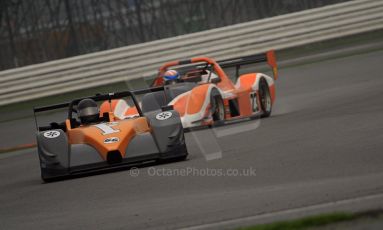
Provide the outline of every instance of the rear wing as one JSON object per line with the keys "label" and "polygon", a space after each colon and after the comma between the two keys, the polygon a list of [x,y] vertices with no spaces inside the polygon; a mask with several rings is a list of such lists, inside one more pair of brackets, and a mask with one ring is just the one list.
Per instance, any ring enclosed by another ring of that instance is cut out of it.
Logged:
{"label": "rear wing", "polygon": [[236,67],[236,78],[240,77],[239,76],[239,70],[242,65],[246,65],[250,64],[266,62],[271,67],[273,72],[274,80],[277,80],[278,76],[278,72],[277,67],[275,52],[274,50],[271,50],[265,53],[264,53],[246,56],[242,57],[234,58],[223,60],[218,61],[217,63],[223,68],[232,67]]}

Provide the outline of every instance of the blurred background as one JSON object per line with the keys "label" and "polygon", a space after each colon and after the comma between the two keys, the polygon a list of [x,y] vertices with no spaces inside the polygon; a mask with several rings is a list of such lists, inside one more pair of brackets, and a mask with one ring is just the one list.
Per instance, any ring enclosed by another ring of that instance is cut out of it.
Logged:
{"label": "blurred background", "polygon": [[346,1],[346,0],[218,0],[80,0],[0,0],[0,70],[2,70],[74,56],[134,44],[220,27],[248,21],[270,17]]}

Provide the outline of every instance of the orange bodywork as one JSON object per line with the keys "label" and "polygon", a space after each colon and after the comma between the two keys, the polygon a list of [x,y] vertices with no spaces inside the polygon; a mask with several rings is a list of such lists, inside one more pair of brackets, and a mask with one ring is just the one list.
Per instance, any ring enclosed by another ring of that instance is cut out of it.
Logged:
{"label": "orange bodywork", "polygon": [[[124,99],[120,99],[116,100],[112,100],[111,102],[105,101],[101,104],[100,109],[100,117],[103,117],[103,114],[106,113],[114,111],[117,106],[118,102]],[[133,106],[133,107],[126,108],[126,110],[123,115],[127,117],[131,116],[138,115],[138,111],[136,107]],[[116,117],[117,120],[121,118]]]}
{"label": "orange bodywork", "polygon": [[[114,130],[115,132],[107,134],[104,133],[102,129],[101,129],[95,125],[82,126],[72,129],[70,128],[70,124],[69,120],[66,121],[67,127],[67,132],[69,144],[87,144],[97,149],[103,159],[106,160],[108,152],[118,150],[121,154],[123,158],[126,155],[125,151],[131,140],[138,134],[148,132],[150,131],[146,117],[138,117],[140,118],[121,120],[117,121],[103,124]],[[120,140],[118,142],[110,143],[105,143],[106,138],[117,138]]]}
{"label": "orange bodywork", "polygon": [[209,86],[210,85],[206,84],[195,88],[191,90],[190,96],[187,107],[187,113],[190,114],[194,114],[200,112],[201,109],[205,101],[205,99],[208,95],[207,94]]}
{"label": "orange bodywork", "polygon": [[100,109],[100,115],[103,116],[103,113],[108,112],[112,111],[111,110],[111,108],[115,108],[118,102],[118,100],[114,99],[116,100],[111,100],[111,102],[105,101],[101,104]]}
{"label": "orange bodywork", "polygon": [[187,104],[187,100],[188,100],[190,94],[185,94],[187,95],[183,95],[178,98],[173,104],[174,109],[179,113],[181,117],[184,116]]}
{"label": "orange bodywork", "polygon": [[125,114],[126,116],[137,115],[138,113],[138,111],[136,107],[132,107],[128,108]]}
{"label": "orange bodywork", "polygon": [[250,88],[255,84],[256,80],[256,74],[254,73],[250,73],[248,74],[240,75],[242,76],[238,79],[240,86],[243,90],[249,91],[253,90]]}
{"label": "orange bodywork", "polygon": [[[193,63],[209,63],[212,67],[214,72],[220,78],[220,82],[201,83],[187,93],[176,98],[171,103],[176,111],[178,111],[181,117],[191,115],[202,116],[204,112],[208,113],[210,99],[209,98],[210,90],[212,86],[218,88],[222,96],[225,109],[225,119],[247,117],[254,114],[253,105],[250,99],[253,92],[257,92],[255,86],[260,76],[256,73],[243,74],[239,77],[236,85],[234,85],[230,78],[226,74],[218,63],[213,59],[206,57],[198,57],[185,60],[168,62],[160,67],[157,77],[154,81],[152,87],[164,86],[163,74],[171,67],[182,65],[187,65]],[[267,64],[272,68],[274,79],[268,76],[267,76],[272,104],[275,102],[275,86],[273,81],[278,78],[277,66],[275,52],[272,50],[265,53]],[[234,115],[231,114],[229,102],[231,99],[239,109],[238,114]],[[101,111],[110,111],[110,106],[114,110],[117,104],[112,102],[112,106],[108,105],[101,109]],[[138,113],[135,108],[129,108],[125,114],[126,116]],[[257,93],[257,101],[260,105],[259,94]],[[200,119],[205,119],[206,115],[199,118]]]}

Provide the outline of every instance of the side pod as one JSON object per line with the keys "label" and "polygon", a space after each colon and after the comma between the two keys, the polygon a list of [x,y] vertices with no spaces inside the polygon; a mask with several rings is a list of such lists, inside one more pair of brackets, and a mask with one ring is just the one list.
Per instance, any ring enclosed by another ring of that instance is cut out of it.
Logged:
{"label": "side pod", "polygon": [[170,110],[164,111],[156,110],[145,114],[152,130],[152,134],[154,138],[160,152],[161,156],[176,153],[180,151],[187,151],[183,149],[185,144],[184,139],[184,134],[182,125],[180,117],[178,112],[174,110]]}
{"label": "side pod", "polygon": [[41,164],[41,170],[43,179],[45,178],[54,177],[62,175],[69,173],[69,148],[67,136],[63,130],[57,129],[59,130],[50,130],[46,131],[38,132],[37,137],[38,149],[38,153]]}

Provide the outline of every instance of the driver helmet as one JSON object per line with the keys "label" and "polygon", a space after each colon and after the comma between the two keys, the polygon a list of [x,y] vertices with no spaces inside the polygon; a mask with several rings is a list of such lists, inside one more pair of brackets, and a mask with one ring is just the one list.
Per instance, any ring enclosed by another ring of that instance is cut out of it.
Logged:
{"label": "driver helmet", "polygon": [[78,103],[77,108],[78,112],[78,116],[82,124],[88,124],[97,122],[99,119],[99,109],[97,103],[92,99],[83,99]]}
{"label": "driver helmet", "polygon": [[164,73],[163,77],[165,81],[165,84],[173,83],[172,84],[176,83],[180,76],[180,74],[175,70],[168,70]]}

